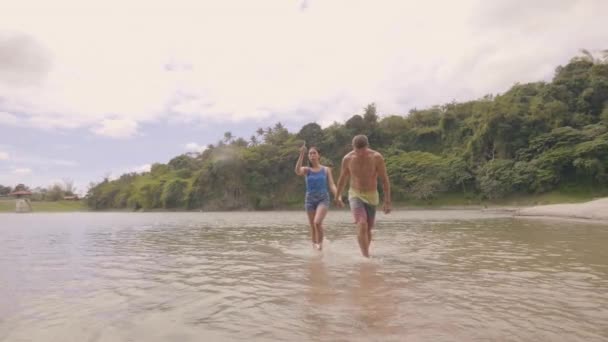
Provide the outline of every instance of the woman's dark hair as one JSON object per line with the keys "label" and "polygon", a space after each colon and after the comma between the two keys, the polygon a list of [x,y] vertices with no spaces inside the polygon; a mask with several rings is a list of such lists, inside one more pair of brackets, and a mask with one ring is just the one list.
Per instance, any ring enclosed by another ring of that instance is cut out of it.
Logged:
{"label": "woman's dark hair", "polygon": [[[308,148],[309,153],[311,149],[312,149],[316,150],[320,157],[321,153],[320,150],[317,146],[313,145]],[[310,158],[308,161],[309,167],[312,167],[312,165],[310,161]],[[320,159],[319,162],[320,164]]]}

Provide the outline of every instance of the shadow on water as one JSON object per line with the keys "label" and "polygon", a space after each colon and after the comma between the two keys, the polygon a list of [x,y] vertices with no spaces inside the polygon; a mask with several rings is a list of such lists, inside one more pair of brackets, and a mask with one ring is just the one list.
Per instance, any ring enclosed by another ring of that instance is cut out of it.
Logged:
{"label": "shadow on water", "polygon": [[310,305],[319,306],[330,305],[335,301],[337,293],[333,287],[332,287],[327,268],[321,256],[312,256],[308,264],[308,287],[307,298]]}
{"label": "shadow on water", "polygon": [[387,282],[382,272],[382,266],[374,262],[361,262],[356,267],[356,271],[353,286],[350,291],[350,296],[353,306],[352,314],[356,330],[376,336],[381,336],[392,335],[398,332],[397,326],[392,324],[397,314],[397,301],[393,289]]}
{"label": "shadow on water", "polygon": [[403,331],[398,323],[399,310],[396,289],[385,278],[381,264],[377,262],[362,260],[353,264],[343,265],[334,265],[322,256],[314,256],[309,259],[306,265],[305,291],[305,315],[307,339],[329,341],[350,341],[362,339],[381,339],[385,340],[398,337]]}

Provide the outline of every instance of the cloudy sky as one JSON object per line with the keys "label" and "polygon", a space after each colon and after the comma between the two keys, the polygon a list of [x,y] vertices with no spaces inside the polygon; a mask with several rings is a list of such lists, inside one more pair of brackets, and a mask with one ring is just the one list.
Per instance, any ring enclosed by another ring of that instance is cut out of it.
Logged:
{"label": "cloudy sky", "polygon": [[225,131],[247,138],[259,127],[273,126],[279,120],[293,132],[309,121],[325,125],[358,114],[367,103],[376,102],[381,115],[405,114],[411,109],[457,100],[464,101],[507,90],[514,82],[549,80],[556,66],[566,63],[583,48],[595,50],[608,48],[608,30],[605,25],[608,0],[459,0],[394,1],[318,0],[106,0],[102,1],[58,0],[0,0],[0,185],[47,186],[56,181],[71,179],[80,191],[86,191],[89,182],[130,171],[143,171],[153,162],[166,162],[176,155],[201,148],[222,138]]}

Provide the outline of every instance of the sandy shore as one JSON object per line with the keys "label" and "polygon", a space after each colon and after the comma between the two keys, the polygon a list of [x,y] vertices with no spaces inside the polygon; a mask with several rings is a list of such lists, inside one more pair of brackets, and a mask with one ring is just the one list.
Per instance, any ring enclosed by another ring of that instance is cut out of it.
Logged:
{"label": "sandy shore", "polygon": [[574,219],[586,219],[593,220],[608,221],[608,197],[587,202],[574,204],[564,204],[544,205],[524,208],[514,211],[514,216],[550,217]]}

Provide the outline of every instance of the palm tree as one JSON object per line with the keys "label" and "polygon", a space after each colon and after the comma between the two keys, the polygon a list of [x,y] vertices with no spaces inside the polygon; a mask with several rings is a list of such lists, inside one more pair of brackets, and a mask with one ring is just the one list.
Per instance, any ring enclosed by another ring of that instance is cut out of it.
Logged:
{"label": "palm tree", "polygon": [[228,131],[224,133],[224,142],[227,144],[231,142],[234,138],[234,137],[230,131]]}
{"label": "palm tree", "polygon": [[589,61],[593,63],[595,60],[595,59],[592,53],[591,53],[586,49],[580,49],[580,51],[583,56],[581,56],[581,59],[584,60]]}
{"label": "palm tree", "polygon": [[583,56],[575,57],[577,59],[590,62],[594,64],[599,64],[608,63],[608,49],[598,51],[598,54],[601,54],[601,57],[595,57],[589,50],[585,49],[580,49],[580,51]]}
{"label": "palm tree", "polygon": [[252,135],[250,138],[250,142],[251,146],[257,146],[259,142],[258,141],[255,135]]}

